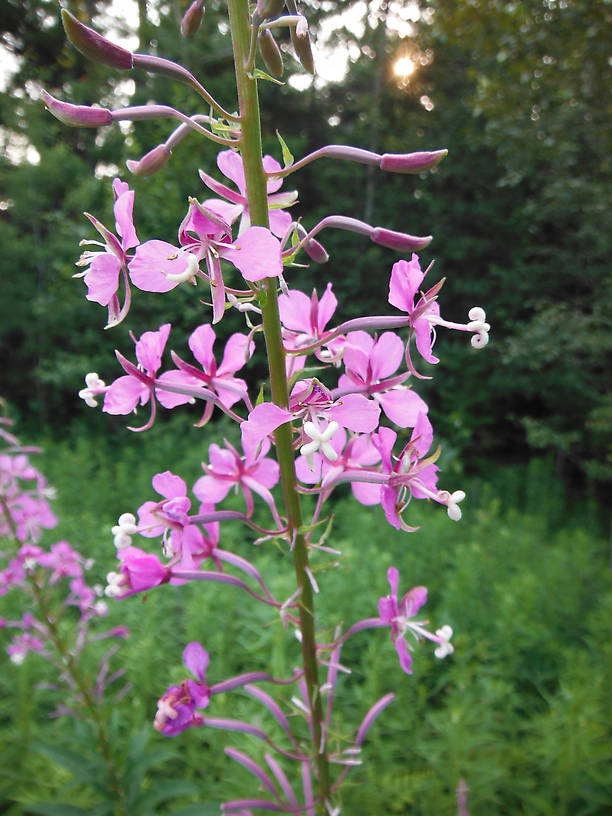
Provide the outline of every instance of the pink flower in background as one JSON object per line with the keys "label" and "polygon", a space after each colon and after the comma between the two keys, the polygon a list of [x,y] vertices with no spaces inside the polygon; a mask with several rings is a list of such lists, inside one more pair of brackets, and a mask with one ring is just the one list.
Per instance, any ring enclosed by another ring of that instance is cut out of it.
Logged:
{"label": "pink flower in background", "polygon": [[[239,235],[249,227],[251,223],[242,158],[239,153],[231,150],[219,152],[217,159],[217,164],[222,173],[236,185],[238,192],[224,184],[217,181],[200,169],[199,173],[204,183],[214,192],[221,196],[226,200],[210,199],[204,202],[204,207],[214,210],[231,225],[240,217]],[[267,185],[270,231],[280,239],[286,234],[292,222],[292,217],[281,209],[297,202],[297,191],[279,193],[278,191],[282,185],[283,178],[268,179]],[[280,165],[273,157],[267,155],[262,158],[265,173],[271,174],[282,169]]]}
{"label": "pink flower in background", "polygon": [[154,722],[154,727],[166,736],[175,736],[188,728],[200,726],[203,720],[202,715],[196,712],[196,708],[204,709],[208,706],[211,694],[210,689],[206,683],[206,673],[209,662],[209,655],[198,642],[190,642],[183,651],[183,661],[186,668],[195,676],[196,680],[187,678],[178,686],[170,686],[157,704],[157,711]]}
{"label": "pink flower in background", "polygon": [[397,652],[402,669],[408,674],[412,673],[412,658],[410,654],[412,646],[406,642],[405,635],[411,633],[417,642],[424,638],[432,641],[438,644],[434,653],[436,657],[441,659],[452,653],[454,649],[450,642],[453,632],[450,626],[446,625],[438,629],[434,635],[423,627],[429,622],[425,621],[420,622],[413,620],[419,610],[427,601],[427,589],[420,585],[409,590],[399,601],[398,596],[399,572],[395,567],[390,567],[387,576],[391,590],[390,595],[384,597],[379,600],[379,614],[381,619],[391,627],[391,638]]}

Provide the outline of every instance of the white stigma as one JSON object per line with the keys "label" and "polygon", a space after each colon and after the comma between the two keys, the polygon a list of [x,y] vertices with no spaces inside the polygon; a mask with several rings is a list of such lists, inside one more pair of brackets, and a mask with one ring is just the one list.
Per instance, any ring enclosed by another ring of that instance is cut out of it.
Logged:
{"label": "white stigma", "polygon": [[167,280],[178,283],[182,283],[186,282],[195,283],[197,273],[199,270],[199,265],[196,256],[192,253],[187,253],[187,266],[183,272],[174,274],[170,273],[166,274]]}
{"label": "white stigma", "polygon": [[436,658],[442,659],[454,652],[454,647],[450,644],[450,640],[453,634],[452,628],[448,625],[444,625],[440,629],[436,630],[436,635],[439,640],[439,646],[435,649],[434,654]]}
{"label": "white stigma", "polygon": [[484,309],[480,307],[473,307],[469,310],[468,315],[470,322],[467,324],[467,328],[474,333],[471,339],[471,345],[478,349],[483,348],[488,344],[489,340],[490,324],[486,322],[486,314]]}

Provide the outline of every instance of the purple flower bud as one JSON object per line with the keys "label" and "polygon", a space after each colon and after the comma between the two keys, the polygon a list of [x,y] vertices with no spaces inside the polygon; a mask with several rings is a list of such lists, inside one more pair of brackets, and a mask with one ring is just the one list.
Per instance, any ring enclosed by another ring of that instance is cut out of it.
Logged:
{"label": "purple flower bud", "polygon": [[285,3],[285,0],[258,0],[254,17],[261,21],[275,18],[281,15],[283,11]]}
{"label": "purple flower bud", "polygon": [[82,54],[93,61],[115,68],[127,70],[132,68],[133,64],[132,54],[127,50],[111,42],[94,30],[84,25],[64,7],[61,12],[62,16],[62,21],[66,35],[71,44]]}
{"label": "purple flower bud", "polygon": [[449,150],[443,149],[444,150],[416,152],[405,154],[386,154],[382,155],[379,166],[381,170],[386,171],[400,173],[417,173],[431,168],[438,164],[447,154]]}
{"label": "purple flower bud", "polygon": [[323,246],[319,242],[314,239],[312,239],[305,244],[304,249],[310,258],[317,263],[325,263],[329,260],[329,255]]}
{"label": "purple flower bud", "polygon": [[267,69],[271,75],[277,78],[281,77],[283,73],[283,61],[281,52],[276,42],[272,33],[269,29],[263,29],[258,36],[258,41],[260,52]]}
{"label": "purple flower bud", "polygon": [[194,0],[186,11],[181,23],[181,33],[183,37],[188,38],[194,36],[200,27],[204,16],[204,0]]}
{"label": "purple flower bud", "polygon": [[112,124],[113,121],[111,111],[107,109],[76,105],[61,101],[53,97],[43,89],[42,94],[46,108],[59,120],[65,124],[73,126],[88,127],[97,127]]}
{"label": "purple flower bud", "polygon": [[371,232],[370,237],[373,242],[386,247],[402,251],[410,251],[424,249],[431,241],[433,236],[419,237],[390,230],[380,227],[375,227]]}
{"label": "purple flower bud", "polygon": [[138,176],[149,176],[155,173],[165,165],[173,153],[166,145],[162,143],[154,148],[143,156],[139,161],[127,160],[126,164],[130,172]]}
{"label": "purple flower bud", "polygon": [[310,39],[308,31],[301,35],[297,33],[297,27],[293,26],[290,29],[290,36],[297,57],[300,62],[306,71],[314,75],[315,71],[314,66],[314,62]]}

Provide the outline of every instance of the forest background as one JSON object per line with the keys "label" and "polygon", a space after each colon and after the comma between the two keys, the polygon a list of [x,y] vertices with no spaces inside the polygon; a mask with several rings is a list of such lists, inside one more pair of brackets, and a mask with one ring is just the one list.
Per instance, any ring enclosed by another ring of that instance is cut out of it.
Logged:
{"label": "forest background", "polygon": [[[476,515],[467,517],[466,564],[483,552],[496,553],[490,574],[500,581],[519,565],[524,574],[514,600],[525,623],[542,588],[538,564],[547,562],[549,591],[565,591],[566,611],[548,610],[550,621],[541,628],[557,661],[541,683],[533,681],[533,712],[551,714],[554,695],[563,695],[562,662],[552,642],[573,643],[584,651],[584,674],[573,678],[577,688],[591,677],[604,608],[610,609],[609,494],[612,469],[612,279],[610,275],[610,1],[606,0],[437,0],[433,3],[304,1],[321,60],[334,49],[347,58],[347,74],[308,81],[290,55],[286,56],[287,85],[261,84],[265,150],[279,157],[278,129],[296,157],[335,141],[384,153],[447,147],[450,156],[425,177],[380,177],[342,162],[320,162],[299,174],[300,210],[312,225],[329,210],[435,238],[422,260],[436,259],[437,277],[444,277],[443,314],[460,321],[473,304],[484,306],[494,331],[487,351],[472,354],[461,338],[438,337],[436,387],[423,389],[444,455],[444,467],[470,486]],[[122,424],[87,408],[75,397],[88,370],[110,380],[115,374],[113,348],[130,349],[129,336],[171,321],[175,348],[181,348],[202,312],[180,289],[162,299],[139,292],[126,324],[104,333],[105,311],[85,302],[83,283],[71,280],[81,238],[92,237],[83,210],[112,224],[111,179],[118,173],[136,190],[136,227],[143,240],[152,235],[171,241],[189,194],[200,194],[197,168],[214,168],[216,149],[187,140],[175,151],[169,167],[149,179],[130,178],[124,164],[165,139],[170,126],[158,121],[99,132],[66,128],[43,110],[41,88],[79,105],[102,101],[108,107],[158,101],[195,114],[188,89],[142,73],[134,80],[88,62],[66,44],[55,2],[6,0],[0,13],[3,55],[0,143],[0,395],[8,399],[22,440],[46,444],[46,472],[69,506],[81,509],[67,524],[77,545],[91,535],[104,553],[103,533],[126,508],[119,485],[145,500],[154,465],[145,472],[141,460],[184,448],[185,427],[163,417],[148,439],[133,438]],[[132,20],[105,0],[73,0],[69,9],[111,36],[129,37],[130,47],[178,60],[203,77],[218,100],[234,99],[231,51],[222,1],[207,2],[204,36],[185,42],[177,31],[186,3],[137,0]],[[375,311],[391,263],[388,251],[340,232],[325,237],[332,261],[307,273],[321,292],[330,279],[348,318]],[[578,798],[593,807],[566,812],[597,813],[612,802],[609,774]],[[463,534],[436,526],[428,539],[427,520],[422,535],[430,559],[445,535],[460,543],[450,560],[456,573]],[[217,333],[221,338],[241,328],[239,315],[227,314]],[[477,592],[477,568],[454,592]],[[598,712],[594,746],[611,731]],[[526,645],[526,677],[542,667]],[[399,792],[388,812],[404,812]],[[264,379],[265,370],[250,366],[253,381]],[[424,546],[413,538],[400,546],[411,549]],[[585,622],[592,612],[598,621],[591,632]],[[600,766],[587,750],[584,765]],[[478,529],[485,538],[472,553]],[[515,605],[504,613],[515,621]],[[579,565],[584,575],[572,585]],[[558,777],[568,782],[564,764]]]}

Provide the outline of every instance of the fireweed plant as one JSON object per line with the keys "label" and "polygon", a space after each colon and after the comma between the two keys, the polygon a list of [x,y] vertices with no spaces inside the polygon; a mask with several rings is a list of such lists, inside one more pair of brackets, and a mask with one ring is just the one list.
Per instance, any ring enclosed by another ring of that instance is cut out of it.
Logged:
{"label": "fireweed plant", "polygon": [[95,744],[103,763],[103,790],[110,790],[118,812],[125,812],[125,796],[109,734],[106,699],[110,697],[114,706],[129,690],[129,684],[117,684],[126,672],[122,668],[111,670],[112,659],[120,647],[117,641],[105,651],[92,674],[85,656],[93,644],[102,640],[121,641],[130,634],[125,626],[105,628],[102,622],[108,612],[108,603],[104,598],[104,587],[87,580],[95,564],[66,541],[58,541],[49,548],[41,546],[41,535],[58,525],[49,503],[55,492],[43,475],[31,462],[31,455],[40,452],[35,448],[22,446],[10,430],[11,421],[0,415],[0,564],[0,596],[21,593],[27,610],[18,620],[0,618],[0,629],[14,633],[6,650],[12,663],[20,666],[30,654],[36,654],[54,667],[56,682],[44,686],[57,698],[52,717],[69,716],[88,723],[95,736]]}
{"label": "fireweed plant", "polygon": [[[162,363],[171,328],[167,323],[135,337],[134,355],[115,352],[124,373],[108,385],[95,373],[89,373],[80,395],[90,407],[103,398],[103,412],[126,416],[145,406],[149,417],[131,430],[144,432],[154,424],[158,404],[169,410],[197,402],[203,406],[198,426],[205,425],[217,409],[240,424],[241,445],[212,443],[191,497],[185,480],[169,470],[153,476],[154,498],[120,516],[113,530],[119,566],[109,574],[106,595],[119,600],[166,584],[211,581],[245,593],[245,613],[253,602],[264,604],[301,643],[303,663],[291,677],[276,678],[259,669],[223,680],[208,681],[209,656],[200,642],[187,643],[182,654],[188,677],[161,695],[153,726],[169,737],[188,729],[210,727],[250,734],[266,743],[265,765],[230,747],[225,753],[255,776],[257,791],[251,798],[227,800],[221,810],[229,816],[245,816],[256,811],[338,815],[338,789],[353,765],[359,765],[363,741],[375,720],[394,698],[390,693],[373,703],[349,742],[339,744],[332,714],[338,675],[349,670],[340,663],[343,643],[371,628],[388,629],[403,672],[411,674],[414,645],[430,640],[439,659],[452,653],[450,625],[431,630],[419,613],[427,598],[426,587],[417,586],[401,594],[398,569],[388,567],[389,592],[365,618],[329,635],[315,612],[317,562],[337,560],[340,554],[327,544],[328,519],[323,507],[338,485],[349,482],[358,503],[380,506],[391,527],[412,532],[406,517],[410,499],[426,499],[444,506],[451,520],[459,521],[464,491],[439,488],[436,450],[427,405],[410,384],[420,378],[418,356],[435,365],[433,346],[439,325],[468,333],[475,349],[487,345],[489,328],[483,308],[472,308],[464,325],[443,319],[437,300],[443,282],[427,283],[417,255],[431,240],[333,213],[309,229],[291,213],[298,193],[282,189],[285,179],[319,158],[356,162],[394,173],[420,173],[443,160],[446,150],[391,155],[343,145],[328,145],[296,161],[279,136],[282,164],[262,151],[257,81],[282,74],[282,57],[273,31],[288,26],[295,53],[305,70],[314,71],[307,21],[292,0],[228,0],[238,99],[238,112],[226,110],[187,69],[161,57],[131,52],[107,40],[64,9],[61,14],[69,41],[85,56],[119,70],[138,68],[188,84],[205,103],[206,113],[190,116],[158,103],[115,110],[69,104],[43,92],[47,109],[67,125],[91,127],[163,117],[180,121],[167,140],[127,166],[132,173],[145,177],[162,169],[185,136],[193,130],[221,146],[216,162],[224,182],[202,169],[199,176],[213,196],[190,197],[174,244],[158,238],[139,239],[133,221],[134,193],[124,180],[113,180],[115,229],[86,214],[100,238],[82,242],[88,246],[78,262],[89,299],[108,309],[107,327],[117,325],[129,312],[132,288],[165,294],[180,286],[193,286],[195,298],[210,297],[210,319],[191,332],[188,353],[170,352],[173,368]],[[318,238],[328,228],[347,230],[399,254],[388,279],[389,313],[334,323],[337,301],[330,282],[321,296],[303,286],[308,262],[323,263],[329,258]],[[232,522],[251,530],[256,543],[273,540],[294,558],[295,590],[288,598],[275,598],[256,566],[243,556],[222,548],[222,525]],[[255,698],[285,735],[281,745],[253,723],[214,717],[214,695],[240,688]],[[239,373],[264,335],[270,387],[255,399]],[[214,329],[229,308],[244,313],[245,332],[233,334],[221,350]],[[203,0],[194,0],[180,27],[184,36],[195,35],[204,15]],[[277,685],[293,685],[290,704],[279,702],[268,692]],[[244,497],[243,511],[221,509],[231,489]],[[253,521],[255,504],[267,504],[270,521],[262,528]],[[313,517],[304,519],[300,495],[315,496]],[[327,371],[325,383],[309,375],[308,358]],[[406,430],[409,442],[399,449],[396,432],[380,419]],[[149,552],[133,542],[151,538],[158,552]],[[283,502],[279,506],[272,491],[280,483]]]}

